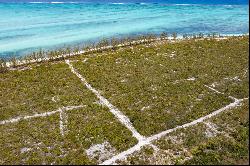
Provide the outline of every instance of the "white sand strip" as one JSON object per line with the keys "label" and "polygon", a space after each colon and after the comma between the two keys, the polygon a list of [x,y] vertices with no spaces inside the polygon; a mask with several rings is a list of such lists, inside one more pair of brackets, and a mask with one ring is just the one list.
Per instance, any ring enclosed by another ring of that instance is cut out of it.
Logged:
{"label": "white sand strip", "polygon": [[150,145],[156,153],[157,151],[158,153],[159,149],[156,145],[152,144],[150,144]]}
{"label": "white sand strip", "polygon": [[107,160],[100,164],[101,165],[109,165],[114,164],[117,160],[121,160],[126,158],[129,155],[135,152],[140,150],[143,146],[148,145],[153,141],[158,139],[168,134],[177,130],[177,129],[190,127],[202,122],[209,118],[210,118],[222,112],[236,107],[240,105],[242,101],[243,101],[249,98],[246,98],[242,99],[238,99],[228,105],[205,116],[193,121],[189,123],[183,124],[185,125],[178,126],[172,129],[167,130],[160,133],[147,138],[142,142],[140,142],[134,146],[127,150],[117,155],[112,157],[111,159]]}
{"label": "white sand strip", "polygon": [[13,123],[17,122],[21,120],[25,120],[33,118],[42,117],[49,116],[53,114],[58,113],[62,111],[67,111],[75,109],[83,108],[84,106],[85,105],[82,105],[78,106],[69,106],[60,108],[55,111],[47,112],[39,114],[30,115],[30,116],[19,117],[7,120],[1,121],[0,120],[0,125],[6,124],[9,123]]}
{"label": "white sand strip", "polygon": [[220,92],[217,90],[209,86],[205,85],[204,86],[215,92],[219,94],[225,94],[221,92]]}
{"label": "white sand strip", "polygon": [[65,111],[61,110],[60,111],[60,123],[59,121],[60,128],[60,132],[63,137],[64,135],[64,134],[67,130],[67,115]]}
{"label": "white sand strip", "polygon": [[[219,94],[226,94],[224,93],[219,91],[209,86],[205,85],[204,86],[215,92]],[[235,101],[239,99],[236,98],[231,96],[228,96],[229,98]]]}
{"label": "white sand strip", "polygon": [[134,146],[127,150],[122,152],[117,155],[112,157],[111,159],[107,160],[100,164],[101,165],[114,165],[115,163],[115,161],[124,159],[129,155],[135,152],[140,150],[143,146],[150,144],[150,142],[146,141],[145,142],[141,143],[143,142],[140,142]]}
{"label": "white sand strip", "polygon": [[79,78],[88,89],[94,93],[101,102],[102,103],[109,108],[110,112],[115,115],[116,118],[131,131],[134,137],[138,139],[138,141],[143,141],[144,139],[144,137],[138,133],[136,129],[133,126],[128,117],[127,117],[113,105],[105,98],[95,89],[87,82],[83,76],[76,71],[72,65],[69,60],[65,60],[65,61],[69,66],[72,72],[73,73]]}
{"label": "white sand strip", "polygon": [[185,125],[178,126],[172,129],[170,129],[155,135],[148,138],[151,141],[155,140],[167,134],[177,130],[178,129],[183,128],[187,128],[187,127],[195,125],[204,121],[207,119],[212,117],[226,110],[231,109],[235,107],[239,106],[240,103],[244,100],[246,99],[241,99],[237,100],[239,99],[236,100],[232,103],[231,103],[228,105],[205,116],[193,121],[189,123],[183,124]]}

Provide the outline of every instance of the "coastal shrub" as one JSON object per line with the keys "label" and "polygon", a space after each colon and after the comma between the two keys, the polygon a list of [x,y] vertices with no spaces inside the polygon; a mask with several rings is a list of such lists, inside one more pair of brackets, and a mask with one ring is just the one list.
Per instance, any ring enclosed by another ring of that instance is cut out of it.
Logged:
{"label": "coastal shrub", "polygon": [[32,52],[31,56],[32,58],[32,59],[36,60],[37,58],[36,56],[36,52]]}
{"label": "coastal shrub", "polygon": [[113,39],[112,37],[110,42],[112,46],[117,46],[119,44],[119,40],[113,37]]}
{"label": "coastal shrub", "polygon": [[41,59],[44,58],[45,51],[44,51],[41,49],[40,48],[37,54],[37,59]]}
{"label": "coastal shrub", "polygon": [[195,34],[193,34],[192,37],[193,39],[197,39],[197,35]]}
{"label": "coastal shrub", "polygon": [[142,34],[141,39],[145,41],[146,40],[146,36],[144,34],[143,36]]}
{"label": "coastal shrub", "polygon": [[12,64],[12,67],[16,67],[17,65],[17,60],[15,56],[13,56],[10,60]]}
{"label": "coastal shrub", "polygon": [[56,57],[60,55],[65,55],[63,54],[59,54],[59,52],[55,50],[56,51],[52,51],[53,56]]}
{"label": "coastal shrub", "polygon": [[78,45],[74,47],[73,52],[76,54],[80,52],[80,46]]}
{"label": "coastal shrub", "polygon": [[161,39],[167,39],[168,37],[168,33],[164,32],[162,32],[160,36]]}
{"label": "coastal shrub", "polygon": [[218,35],[215,31],[212,35],[213,38],[216,38]]}
{"label": "coastal shrub", "polygon": [[175,32],[173,32],[172,36],[175,41],[177,37],[177,33]]}
{"label": "coastal shrub", "polygon": [[6,61],[4,59],[0,59],[0,73],[3,73],[7,71]]}
{"label": "coastal shrub", "polygon": [[90,49],[91,47],[88,45],[84,45],[82,48],[82,50],[86,50],[86,51]]}
{"label": "coastal shrub", "polygon": [[31,58],[32,59],[31,55],[26,55],[28,56],[24,56],[22,59],[27,63],[30,63]]}
{"label": "coastal shrub", "polygon": [[183,34],[183,38],[186,39],[188,39],[188,34]]}
{"label": "coastal shrub", "polygon": [[49,58],[55,57],[54,56],[54,52],[50,51],[47,53],[48,57]]}
{"label": "coastal shrub", "polygon": [[90,42],[88,46],[89,46],[91,50],[91,48],[96,48],[97,47],[97,43],[93,42]]}
{"label": "coastal shrub", "polygon": [[132,45],[132,41],[133,41],[132,37],[127,37],[126,40],[126,44],[127,42],[130,47]]}
{"label": "coastal shrub", "polygon": [[57,51],[56,56],[65,55],[65,51],[61,48]]}
{"label": "coastal shrub", "polygon": [[198,36],[198,38],[204,38],[204,34],[203,33],[199,33]]}
{"label": "coastal shrub", "polygon": [[105,38],[104,38],[97,43],[97,47],[104,47],[109,45],[109,41]]}
{"label": "coastal shrub", "polygon": [[68,55],[69,57],[71,54],[71,48],[69,46],[66,48],[66,52]]}
{"label": "coastal shrub", "polygon": [[158,37],[154,34],[149,34],[149,39],[156,39]]}

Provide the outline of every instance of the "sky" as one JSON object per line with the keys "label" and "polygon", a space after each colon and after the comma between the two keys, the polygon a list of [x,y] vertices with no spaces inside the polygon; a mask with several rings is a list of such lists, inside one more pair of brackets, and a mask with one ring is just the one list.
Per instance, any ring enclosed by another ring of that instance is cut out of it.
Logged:
{"label": "sky", "polygon": [[154,3],[159,3],[178,4],[249,4],[249,1],[247,0],[0,0],[0,2],[36,2],[34,1],[41,2],[89,2],[108,3],[113,3],[117,2],[130,3],[138,3],[142,2],[151,3],[156,2]]}

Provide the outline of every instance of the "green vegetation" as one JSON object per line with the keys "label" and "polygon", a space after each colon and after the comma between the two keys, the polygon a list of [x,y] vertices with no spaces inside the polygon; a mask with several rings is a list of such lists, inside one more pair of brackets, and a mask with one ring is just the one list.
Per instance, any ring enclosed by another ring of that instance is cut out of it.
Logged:
{"label": "green vegetation", "polygon": [[[79,62],[75,62],[75,66],[85,78],[115,105],[127,115],[135,127],[144,135],[150,136],[168,128],[172,128],[178,125],[189,122],[220,108],[232,102],[227,95],[216,94],[204,86],[223,80],[228,77],[233,77],[238,76],[244,81],[240,81],[239,86],[234,87],[237,94],[232,92],[231,96],[241,97],[248,96],[248,77],[242,77],[248,66],[248,57],[245,51],[248,51],[247,38],[241,39],[241,43],[237,38],[234,39],[216,42],[214,40],[190,41],[180,42],[172,44],[162,43],[157,45],[151,44],[146,47],[142,45],[134,46],[112,51],[108,51],[103,53],[94,55],[92,54],[81,57]],[[233,46],[242,51],[235,52],[231,50]]]}
{"label": "green vegetation", "polygon": [[6,61],[4,59],[0,59],[0,73],[8,72],[7,71]]}
{"label": "green vegetation", "polygon": [[[64,137],[60,135],[59,126],[59,113],[48,117],[35,118],[28,120],[23,120],[19,122],[11,124],[0,125],[1,136],[0,137],[0,164],[68,164],[92,164],[97,162],[96,159],[89,159],[86,154],[85,150],[96,144],[100,144],[107,141],[116,149],[116,153],[125,150],[137,142],[129,131],[104,107],[100,105],[97,98],[81,84],[80,80],[73,75],[66,64],[60,63],[51,64],[53,63],[28,66],[27,70],[18,71],[20,70],[10,71],[1,75],[0,90],[0,111],[1,113],[0,120],[6,120],[17,117],[31,115],[38,113],[56,111],[59,107],[68,106],[86,105],[86,107],[77,110],[67,111],[68,119],[68,123],[67,128],[69,132]],[[29,150],[22,153],[22,149],[31,149]]]}
{"label": "green vegetation", "polygon": [[248,147],[249,139],[249,103],[245,102],[242,106],[231,111],[230,112],[224,113],[220,116],[212,119],[212,122],[218,126],[217,130],[222,133],[217,134],[220,136],[210,138],[205,141],[193,144],[193,146],[191,149],[192,154],[194,157],[190,160],[185,162],[185,164],[223,164],[221,165],[230,164],[243,164],[247,165],[249,162],[249,151]]}
{"label": "green vegetation", "polygon": [[[0,164],[98,164],[111,157],[134,146],[137,142],[130,131],[103,105],[91,91],[86,88],[78,77],[70,71],[69,66],[62,60],[68,58],[73,66],[87,81],[92,86],[128,117],[135,128],[140,134],[147,137],[192,121],[208,114],[233,102],[229,95],[240,99],[249,97],[249,50],[249,36],[231,37],[223,40],[210,38],[206,38],[201,34],[191,38],[186,34],[186,40],[164,40],[169,36],[175,38],[175,34],[161,33],[161,40],[147,41],[139,43],[132,42],[135,38],[104,40],[93,46],[98,48],[110,45],[117,46],[121,43],[127,42],[126,46],[95,50],[91,50],[92,46],[86,46],[90,51],[78,56],[62,57],[56,61],[51,60],[44,62],[27,64],[8,69],[4,60],[0,60],[0,121],[58,110],[63,107],[84,105],[85,107],[63,112],[68,116],[64,135],[61,134],[60,112],[44,117],[38,117],[13,123],[0,124]],[[249,128],[248,109],[249,104],[246,100],[244,104],[194,126],[176,131],[154,142],[159,149],[158,153],[150,146],[143,147],[141,151],[135,153],[126,160],[118,163],[143,164],[247,164],[249,160],[248,155]],[[70,54],[81,51],[81,46],[49,52],[49,57],[55,57],[64,54]],[[43,58],[45,53],[41,50],[25,59],[29,60]],[[139,39],[157,39],[154,35],[140,37]],[[205,86],[209,86],[223,93],[219,94]],[[95,153],[99,150],[101,154]]]}
{"label": "green vegetation", "polygon": [[[216,117],[206,121],[206,122],[184,129],[179,130],[168,135],[153,143],[161,150],[154,152],[152,148],[148,146],[144,148],[139,152],[135,153],[125,161],[120,161],[120,164],[144,164],[142,165],[155,164],[161,165],[169,164],[200,165],[245,165],[249,165],[249,151],[248,147],[249,139],[249,104],[247,100],[242,106],[228,111],[221,114]],[[210,124],[214,128],[209,128],[206,123]]]}

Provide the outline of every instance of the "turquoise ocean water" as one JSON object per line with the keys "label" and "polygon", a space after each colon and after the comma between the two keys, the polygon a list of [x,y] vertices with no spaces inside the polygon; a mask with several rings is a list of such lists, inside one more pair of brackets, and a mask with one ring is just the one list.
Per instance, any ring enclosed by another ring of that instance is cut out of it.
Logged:
{"label": "turquoise ocean water", "polygon": [[216,32],[222,34],[241,34],[249,32],[249,9],[247,4],[215,4],[179,4],[157,3],[82,3],[73,0],[70,2],[47,2],[5,3],[0,3],[0,57],[9,57],[14,54],[18,56],[41,48],[46,49],[51,49],[65,45],[72,44],[76,44],[98,40],[104,37],[123,37],[128,35],[150,33],[159,33],[163,31],[170,32],[176,32],[179,34],[189,33],[189,34],[202,32],[203,33],[209,33]]}

